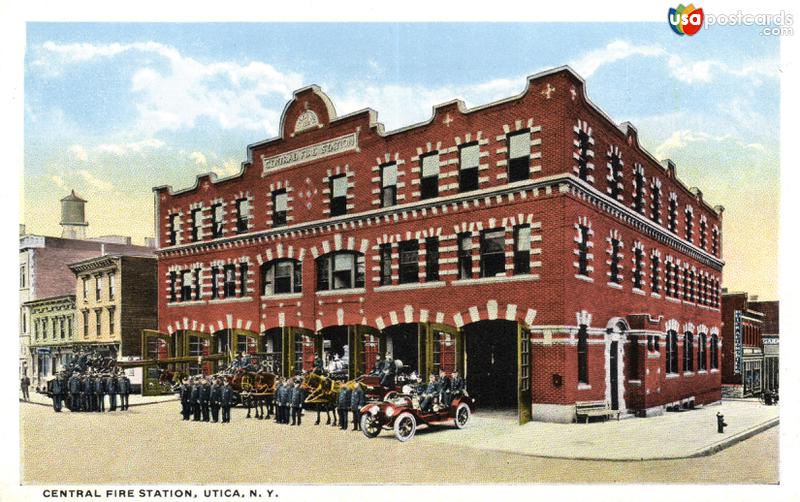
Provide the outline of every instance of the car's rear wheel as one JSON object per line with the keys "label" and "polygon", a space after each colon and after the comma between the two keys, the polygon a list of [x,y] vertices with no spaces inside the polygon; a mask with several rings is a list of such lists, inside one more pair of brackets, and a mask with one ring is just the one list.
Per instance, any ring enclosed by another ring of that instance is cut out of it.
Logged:
{"label": "car's rear wheel", "polygon": [[468,404],[461,402],[456,409],[454,421],[456,428],[460,429],[464,428],[467,424],[470,418],[471,413]]}
{"label": "car's rear wheel", "polygon": [[368,438],[374,438],[378,436],[381,430],[381,426],[377,418],[368,413],[362,416],[360,424],[362,433]]}
{"label": "car's rear wheel", "polygon": [[397,417],[394,424],[394,430],[396,438],[400,441],[405,442],[413,438],[416,431],[416,419],[410,412],[404,412]]}

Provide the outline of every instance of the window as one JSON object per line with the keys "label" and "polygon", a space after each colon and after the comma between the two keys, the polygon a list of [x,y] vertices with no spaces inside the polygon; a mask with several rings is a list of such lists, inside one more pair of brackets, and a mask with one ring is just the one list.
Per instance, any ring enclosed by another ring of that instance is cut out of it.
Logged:
{"label": "window", "polygon": [[212,238],[217,238],[222,237],[223,233],[224,223],[224,214],[223,205],[220,203],[216,203],[211,206],[212,220]]}
{"label": "window", "polygon": [[96,332],[96,337],[100,337],[102,333],[102,311],[101,309],[97,309],[95,310]]}
{"label": "window", "polygon": [[622,279],[620,261],[621,255],[620,251],[622,244],[620,240],[616,237],[617,233],[612,233],[612,237],[609,238],[609,279],[611,283],[621,284]]}
{"label": "window", "polygon": [[302,267],[301,262],[291,259],[283,259],[279,260],[275,260],[265,263],[261,266],[262,286],[261,295],[268,295],[298,293],[302,292]]}
{"label": "window", "polygon": [[685,212],[685,237],[687,241],[692,241],[693,235],[693,209],[691,206],[687,206]]}
{"label": "window", "polygon": [[574,155],[577,165],[574,169],[579,178],[584,181],[591,183],[594,181],[593,177],[590,173],[594,168],[592,161],[594,154],[592,148],[594,144],[594,140],[592,137],[592,131],[587,122],[579,120],[578,125],[574,129],[576,135],[574,142],[576,149]]}
{"label": "window", "polygon": [[330,185],[331,198],[330,207],[330,216],[336,216],[346,214],[347,176],[343,174],[330,178]]}
{"label": "window", "polygon": [[651,196],[652,194],[651,212],[650,216],[651,220],[657,223],[661,223],[661,182],[658,178],[653,178],[651,185]]}
{"label": "window", "polygon": [[480,263],[481,267],[481,277],[492,277],[500,275],[505,275],[505,229],[496,229],[482,232],[481,236],[480,251],[481,259]]}
{"label": "window", "polygon": [[666,346],[666,373],[678,373],[678,357],[677,334],[674,330],[667,331]]}
{"label": "window", "polygon": [[684,372],[690,372],[694,370],[694,355],[693,338],[693,334],[687,331],[684,336]]}
{"label": "window", "polygon": [[173,214],[169,216],[169,241],[170,245],[176,245],[180,243],[179,230],[180,220],[180,216],[177,214]]}
{"label": "window", "polygon": [[66,338],[66,325],[65,318],[61,317],[63,318],[59,318],[59,330],[61,340]]}
{"label": "window", "polygon": [[215,265],[211,269],[211,298],[215,299],[219,297],[219,267]]}
{"label": "window", "polygon": [[109,334],[114,336],[115,332],[115,309],[114,307],[110,307],[106,310],[108,310],[109,324]]}
{"label": "window", "polygon": [[438,197],[438,186],[440,166],[439,165],[439,152],[435,152],[421,158],[422,167],[421,170],[421,189],[420,193],[421,199],[426,199]]}
{"label": "window", "polygon": [[531,136],[530,131],[526,130],[509,136],[508,139],[509,148],[508,169],[508,181],[512,182],[529,179],[530,175]]}
{"label": "window", "polygon": [[717,334],[712,334],[711,338],[710,355],[710,365],[711,369],[719,369],[718,348],[718,338]]}
{"label": "window", "polygon": [[439,241],[438,237],[430,237],[425,239],[426,257],[426,282],[439,281]]}
{"label": "window", "polygon": [[472,259],[471,255],[472,249],[472,237],[470,233],[462,233],[458,235],[458,279],[468,279],[472,277]]}
{"label": "window", "polygon": [[83,298],[84,302],[88,301],[89,291],[89,287],[88,282],[89,284],[89,279],[88,277],[84,277],[82,278],[83,292]]}
{"label": "window", "polygon": [[683,272],[683,292],[682,299],[685,301],[689,301],[690,298],[689,293],[689,272],[688,265],[684,265]]}
{"label": "window", "polygon": [[577,334],[578,380],[579,384],[588,384],[588,333],[586,325],[581,325]]}
{"label": "window", "polygon": [[633,202],[632,206],[637,213],[644,214],[645,202],[645,182],[644,169],[642,165],[637,163],[634,169],[634,176],[633,183],[634,185]]}
{"label": "window", "polygon": [[642,244],[638,242],[634,244],[633,257],[633,285],[634,289],[643,290],[643,273],[644,251]]}
{"label": "window", "polygon": [[479,146],[476,142],[461,147],[459,151],[460,160],[459,165],[459,192],[465,192],[475,190],[479,187],[478,171],[479,165]]}
{"label": "window", "polygon": [[380,271],[379,284],[383,286],[392,284],[391,272],[392,264],[391,248],[392,248],[391,242],[385,244],[381,244],[379,249],[380,263]]}
{"label": "window", "polygon": [[247,231],[249,226],[249,200],[245,198],[246,199],[240,199],[236,201],[236,210],[237,218],[236,223],[237,233],[243,233]]}
{"label": "window", "polygon": [[115,273],[111,272],[108,277],[109,281],[109,300],[113,301],[115,299],[116,289],[116,280]]}
{"label": "window", "polygon": [[399,243],[399,284],[419,282],[419,246],[418,241],[414,240],[404,241]]}
{"label": "window", "polygon": [[628,341],[630,349],[630,361],[626,363],[629,371],[628,376],[629,380],[637,380],[640,378],[639,369],[639,336],[633,335],[629,337]]}
{"label": "window", "polygon": [[191,238],[194,243],[202,239],[202,208],[198,208],[192,210],[190,214],[191,220]]}
{"label": "window", "polygon": [[365,262],[363,254],[354,252],[335,252],[323,256],[317,259],[317,290],[335,290],[355,288],[363,288],[365,284]]}
{"label": "window", "polygon": [[707,337],[705,333],[700,333],[698,337],[698,363],[697,365],[698,371],[703,371],[707,370]]}
{"label": "window", "polygon": [[395,205],[397,201],[397,165],[393,163],[382,165],[381,168],[381,207],[389,207]]}
{"label": "window", "polygon": [[273,227],[283,226],[287,224],[288,199],[288,195],[285,189],[277,190],[272,193],[273,210],[272,221]]}
{"label": "window", "polygon": [[192,298],[192,272],[189,270],[183,270],[181,273],[181,293],[180,297],[181,301],[190,301]]}
{"label": "window", "polygon": [[660,289],[659,273],[660,263],[660,255],[657,251],[653,251],[651,255],[651,276],[650,274],[652,293],[659,293]]}
{"label": "window", "polygon": [[719,231],[716,225],[712,228],[711,241],[711,251],[713,255],[718,256],[719,235]]}
{"label": "window", "polygon": [[20,288],[26,288],[27,281],[26,280],[26,268],[23,264],[21,267],[20,265]]}
{"label": "window", "polygon": [[676,296],[676,288],[673,281],[673,273],[674,268],[673,263],[671,257],[667,257],[665,261],[665,296],[674,297]]}
{"label": "window", "polygon": [[689,271],[689,280],[688,284],[689,288],[689,300],[691,301],[695,301],[695,273],[694,269],[693,269]]}
{"label": "window", "polygon": [[248,262],[242,262],[239,264],[240,282],[240,293],[241,297],[245,297],[249,294],[248,285]]}
{"label": "window", "polygon": [[706,250],[707,238],[707,219],[705,215],[701,215],[699,223],[699,244],[702,249]]}
{"label": "window", "polygon": [[88,337],[89,329],[89,314],[87,310],[82,311],[83,323],[83,333],[84,337]]}
{"label": "window", "polygon": [[591,231],[587,221],[587,224],[578,224],[578,232],[577,243],[578,247],[577,251],[578,259],[577,266],[578,264],[578,274],[584,276],[589,276],[589,268],[588,264],[590,243],[589,239]]}
{"label": "window", "polygon": [[519,225],[514,228],[514,274],[526,274],[530,273],[530,258],[531,236],[530,226],[526,225]]}
{"label": "window", "polygon": [[674,192],[669,194],[668,217],[668,230],[674,233],[677,233],[677,217],[678,207],[677,196]]}
{"label": "window", "polygon": [[614,199],[619,200],[623,200],[623,165],[622,156],[617,146],[612,146],[607,153],[607,164],[609,171],[609,173],[606,178],[608,183],[607,193]]}
{"label": "window", "polygon": [[100,301],[101,300],[102,290],[102,277],[100,276],[96,276],[95,279],[95,285],[96,301]]}
{"label": "window", "polygon": [[235,297],[236,293],[236,268],[235,264],[228,264],[224,266],[224,280],[223,289],[225,298]]}
{"label": "window", "polygon": [[201,290],[202,286],[201,275],[201,269],[197,267],[194,271],[194,287],[195,285],[194,294],[194,300],[201,300]]}

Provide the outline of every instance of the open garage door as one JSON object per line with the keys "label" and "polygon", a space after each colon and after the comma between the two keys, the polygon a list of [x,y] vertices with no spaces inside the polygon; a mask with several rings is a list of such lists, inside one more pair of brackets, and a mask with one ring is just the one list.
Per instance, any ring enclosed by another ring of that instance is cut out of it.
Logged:
{"label": "open garage door", "polygon": [[532,412],[531,378],[530,331],[520,324],[518,324],[517,345],[517,351],[519,356],[518,363],[518,417],[520,425],[527,423],[531,420]]}

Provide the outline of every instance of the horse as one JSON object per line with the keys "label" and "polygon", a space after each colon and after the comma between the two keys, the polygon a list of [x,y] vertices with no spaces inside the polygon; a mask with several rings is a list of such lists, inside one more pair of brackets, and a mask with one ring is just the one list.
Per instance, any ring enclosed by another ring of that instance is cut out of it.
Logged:
{"label": "horse", "polygon": [[[305,374],[301,387],[307,395],[303,403],[308,407],[310,406],[316,410],[317,417],[314,425],[319,425],[321,420],[321,412],[326,412],[326,425],[337,426],[337,416],[335,412],[336,402],[342,383],[319,374],[313,372]],[[333,420],[331,424],[330,415],[333,411]]]}
{"label": "horse", "polygon": [[240,398],[242,402],[247,408],[247,413],[246,418],[251,418],[251,408],[255,408],[255,418],[260,419],[269,419],[271,415],[272,403],[275,391],[276,375],[262,370],[257,372],[245,375],[240,378]]}

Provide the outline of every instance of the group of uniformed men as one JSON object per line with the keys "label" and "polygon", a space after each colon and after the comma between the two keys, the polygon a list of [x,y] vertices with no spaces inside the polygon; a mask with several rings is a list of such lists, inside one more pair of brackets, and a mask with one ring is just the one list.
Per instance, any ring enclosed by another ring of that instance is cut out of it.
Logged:
{"label": "group of uniformed men", "polygon": [[275,415],[275,422],[280,424],[297,425],[301,425],[303,405],[305,398],[305,392],[301,387],[302,377],[298,376],[293,378],[280,378],[276,384],[274,397]]}
{"label": "group of uniformed men", "polygon": [[455,396],[465,391],[465,383],[463,378],[459,376],[458,371],[453,371],[449,378],[444,372],[440,371],[439,375],[431,374],[429,380],[428,384],[420,383],[417,387],[417,392],[420,397],[420,409],[427,412],[434,411],[434,405],[437,403],[444,406],[449,406]]}
{"label": "group of uniformed men", "polygon": [[339,421],[339,427],[343,430],[348,430],[348,412],[351,411],[353,418],[353,430],[360,430],[361,409],[366,403],[366,398],[363,386],[356,382],[348,382],[342,386],[337,397],[337,410]]}
{"label": "group of uniformed men", "polygon": [[183,420],[188,421],[192,416],[194,421],[212,422],[216,423],[220,421],[220,411],[222,412],[221,423],[230,423],[230,409],[234,403],[233,391],[227,378],[217,378],[196,376],[191,378],[187,377],[183,379],[179,394],[181,403]]}
{"label": "group of uniformed men", "polygon": [[129,406],[129,398],[132,388],[130,380],[124,372],[113,374],[103,374],[92,371],[84,374],[76,371],[67,379],[66,372],[61,371],[51,383],[50,390],[54,411],[60,412],[64,403],[72,412],[83,411],[95,411],[102,412],[106,411],[105,402],[105,396],[109,396],[109,411],[117,411],[117,396],[119,396],[119,409],[125,411]]}

